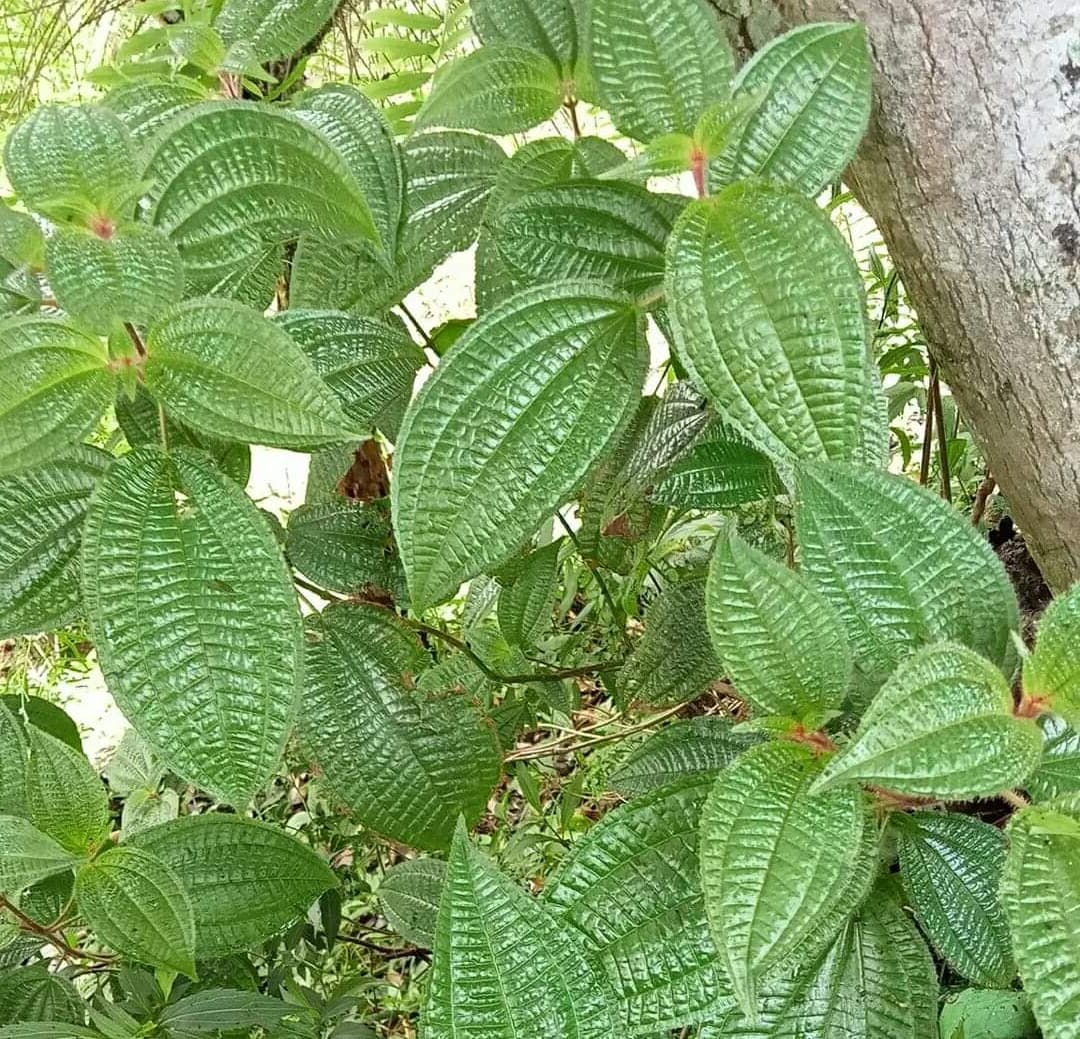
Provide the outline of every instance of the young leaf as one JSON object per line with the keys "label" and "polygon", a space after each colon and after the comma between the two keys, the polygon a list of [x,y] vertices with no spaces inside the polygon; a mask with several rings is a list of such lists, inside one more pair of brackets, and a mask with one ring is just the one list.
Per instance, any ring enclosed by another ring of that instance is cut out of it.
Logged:
{"label": "young leaf", "polygon": [[693,446],[685,456],[678,461],[650,492],[650,499],[655,502],[680,508],[729,510],[737,506],[775,497],[781,490],[781,483],[770,459],[741,438],[719,427]]}
{"label": "young leaf", "polygon": [[0,366],[5,374],[0,386],[0,476],[41,464],[61,454],[95,426],[113,397],[116,379],[109,369],[109,358],[104,343],[59,320],[36,317],[13,318],[0,323]]}
{"label": "young leaf", "polygon": [[701,818],[701,871],[707,917],[741,1007],[752,1015],[759,984],[773,967],[793,957],[796,965],[812,960],[818,948],[840,930],[845,915],[856,908],[870,882],[876,858],[876,840],[868,842],[868,834],[876,831],[861,792],[851,787],[816,796],[809,790],[820,769],[810,749],[782,740],[753,747],[720,774],[713,787]]}
{"label": "young leaf", "polygon": [[945,638],[961,642],[998,664],[1007,676],[1015,668],[1015,653],[1010,632],[1018,628],[1017,602],[1011,583],[989,545],[946,502],[905,478],[855,467],[830,464],[801,467],[795,516],[803,573],[830,601],[845,625],[857,668],[875,689],[916,646]]}
{"label": "young leaf", "polygon": [[287,1026],[293,1021],[306,1025],[317,1014],[314,1009],[293,1004],[257,992],[214,988],[191,993],[172,1003],[162,1011],[159,1023],[170,1039],[185,1039],[219,1033],[235,1034],[239,1031],[258,1028],[266,1029],[268,1034],[282,1036],[307,1033],[295,1033]]}
{"label": "young leaf", "polygon": [[761,714],[774,714],[811,722],[816,729],[820,715],[840,706],[846,694],[852,671],[851,654],[843,628],[828,601],[796,572],[745,543],[732,528],[719,539],[711,562],[706,590],[706,616],[713,647],[722,668],[740,694]]}
{"label": "young leaf", "polygon": [[139,833],[125,843],[158,858],[179,878],[195,912],[196,960],[211,959],[246,950],[271,937],[304,913],[323,892],[338,885],[335,876],[323,860],[304,844],[281,829],[230,815],[211,814],[184,817]]}
{"label": "young leaf", "polygon": [[1055,599],[1040,619],[1035,649],[1025,660],[1023,666],[1023,682],[1024,694],[1027,698],[1042,702],[1072,725],[1080,724],[1080,582],[1065,594]]}
{"label": "young leaf", "polygon": [[85,860],[83,856],[69,852],[49,836],[37,829],[26,819],[14,816],[0,815],[0,893],[14,899],[29,887],[51,876],[69,871]]}
{"label": "young leaf", "polygon": [[28,267],[32,268],[41,267],[44,261],[45,238],[37,222],[29,214],[14,210],[5,204],[0,206],[0,257],[16,268]]}
{"label": "young leaf", "polygon": [[81,996],[68,978],[49,971],[44,963],[0,973],[0,1022],[54,1022],[75,1023],[84,1020],[84,1004]]}
{"label": "young leaf", "polygon": [[484,44],[509,44],[529,49],[545,56],[559,69],[565,80],[572,76],[577,55],[578,30],[573,3],[569,0],[473,0],[471,10],[477,33]]}
{"label": "young leaf", "polygon": [[788,190],[761,182],[731,186],[712,198],[689,204],[675,225],[668,244],[667,300],[679,357],[698,386],[731,425],[786,468],[797,458],[851,459],[858,440],[866,367],[866,321],[862,280],[846,242],[822,211],[812,202]]}
{"label": "young leaf", "polygon": [[591,69],[602,104],[621,133],[644,142],[667,133],[692,134],[700,116],[711,103],[727,98],[735,63],[716,16],[702,0],[593,0],[591,7]]}
{"label": "young leaf", "polygon": [[1042,733],[1033,720],[1014,717],[1011,691],[996,667],[973,651],[954,643],[938,643],[918,652],[903,663],[870,703],[851,742],[829,762],[814,788],[818,792],[841,783],[865,782],[912,796],[956,800],[988,797],[1002,790],[1022,783],[1037,765],[1042,747]]}
{"label": "young leaf", "polygon": [[710,169],[720,185],[757,177],[788,185],[812,197],[839,176],[852,158],[868,124],[871,104],[871,63],[865,28],[857,23],[816,23],[795,28],[758,51],[740,71],[735,83],[735,97],[753,98],[755,103],[735,138]]}
{"label": "young leaf", "polygon": [[124,845],[109,849],[78,870],[75,882],[75,895],[81,913],[100,940],[126,957],[195,978],[195,919],[191,902],[179,878],[165,863],[145,851]]}
{"label": "young leaf", "polygon": [[560,539],[530,553],[512,583],[502,589],[498,596],[497,613],[500,630],[512,645],[529,646],[545,620],[550,627],[552,603],[558,571],[558,558],[563,543]]}
{"label": "young leaf", "polygon": [[181,448],[168,455],[155,448],[138,448],[114,464],[95,492],[86,521],[83,552],[83,597],[91,632],[111,694],[145,740],[174,772],[227,802],[244,807],[276,767],[295,712],[300,646],[300,621],[295,594],[279,548],[266,521],[240,488],[221,476],[206,457]]}
{"label": "young leaf", "polygon": [[1015,974],[1007,922],[997,896],[1006,852],[1006,841],[1001,831],[971,816],[926,811],[896,816],[897,847],[904,888],[930,941],[957,971],[975,983],[987,987],[1007,985]]}
{"label": "young leaf", "polygon": [[430,94],[413,122],[416,130],[437,127],[472,129],[491,134],[506,134],[524,132],[553,117],[563,100],[563,86],[558,67],[545,56],[518,46],[497,44],[482,47],[451,62],[437,72]]}
{"label": "young leaf", "polygon": [[311,621],[305,668],[306,684],[300,731],[331,788],[366,826],[385,836],[428,851],[448,848],[459,814],[474,822],[482,811],[499,776],[501,763],[494,734],[465,695],[430,696],[413,688],[429,659],[417,639],[386,610],[366,604],[333,606]]}
{"label": "young leaf", "polygon": [[336,0],[227,0],[213,24],[228,49],[221,67],[238,73],[275,59],[291,57],[322,30],[334,15],[337,5]]}
{"label": "young leaf", "polygon": [[478,1039],[495,1036],[558,1036],[562,1039],[608,1039],[617,1032],[608,1007],[604,985],[586,962],[576,936],[556,923],[536,900],[529,897],[472,846],[462,825],[454,837],[438,918],[430,985],[422,1017],[424,1039]]}
{"label": "young leaf", "polygon": [[300,347],[282,328],[244,305],[225,300],[201,299],[188,301],[167,312],[151,328],[145,342],[148,356],[143,370],[146,386],[170,412],[200,432],[225,439],[304,449],[359,438],[335,395],[320,378]]}
{"label": "young leaf", "polygon": [[447,866],[442,860],[423,857],[400,862],[386,871],[378,889],[379,899],[390,926],[406,940],[428,950],[434,946],[437,915],[446,880]]}
{"label": "young leaf", "polygon": [[74,620],[79,614],[80,549],[83,519],[92,490],[105,471],[112,457],[98,449],[78,444],[62,457],[0,480],[0,529],[5,533],[0,543],[0,638],[53,630]]}
{"label": "young leaf", "polygon": [[576,283],[552,285],[519,293],[476,322],[450,351],[409,407],[399,438],[392,494],[394,523],[415,609],[420,610],[449,598],[463,581],[505,560],[574,489],[636,410],[648,362],[642,316],[623,298],[602,287]]}

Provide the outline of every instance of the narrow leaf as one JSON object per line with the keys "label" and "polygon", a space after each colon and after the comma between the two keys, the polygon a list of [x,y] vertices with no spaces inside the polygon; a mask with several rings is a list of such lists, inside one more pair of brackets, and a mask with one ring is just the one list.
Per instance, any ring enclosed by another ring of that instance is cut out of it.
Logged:
{"label": "narrow leaf", "polygon": [[316,1014],[313,1009],[296,1005],[256,992],[215,988],[189,994],[166,1007],[160,1016],[160,1025],[171,1039],[187,1039],[191,1037],[223,1032],[234,1033],[241,1029],[263,1028],[275,1035],[286,1035],[288,1023],[293,1021],[306,1022]]}

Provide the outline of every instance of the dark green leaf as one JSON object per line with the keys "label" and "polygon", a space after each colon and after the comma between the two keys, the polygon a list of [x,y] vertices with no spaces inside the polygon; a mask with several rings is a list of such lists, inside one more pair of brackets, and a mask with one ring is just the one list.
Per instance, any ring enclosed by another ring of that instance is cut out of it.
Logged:
{"label": "dark green leaf", "polygon": [[572,0],[473,0],[471,10],[478,35],[485,44],[510,44],[527,48],[545,56],[568,78],[572,75],[577,53],[578,31]]}
{"label": "dark green leaf", "polygon": [[213,24],[228,48],[223,67],[236,72],[244,72],[249,66],[292,56],[311,40],[334,15],[337,5],[336,0],[227,0]]}
{"label": "dark green leaf", "polygon": [[[769,458],[743,440],[719,427],[691,448],[650,492],[650,498],[655,502],[679,508],[712,509],[729,510],[741,505],[772,497],[781,491],[781,483]],[[706,413],[699,411],[706,421],[708,417]]]}
{"label": "dark green leaf", "polygon": [[83,1020],[83,1000],[69,979],[48,971],[44,965],[35,965],[0,974],[0,1021],[7,1023],[30,1022],[62,1022],[76,1024]]}
{"label": "dark green leaf", "polygon": [[254,992],[214,988],[189,994],[166,1007],[160,1018],[160,1024],[171,1039],[180,1039],[222,1032],[234,1034],[241,1029],[265,1028],[269,1035],[286,1035],[275,1030],[289,1021],[307,1022],[314,1017],[316,1011]]}
{"label": "dark green leaf", "polygon": [[558,561],[562,542],[555,541],[530,553],[523,563],[513,582],[500,590],[497,611],[500,630],[511,644],[529,646],[546,621],[550,626],[553,597],[558,569]]}

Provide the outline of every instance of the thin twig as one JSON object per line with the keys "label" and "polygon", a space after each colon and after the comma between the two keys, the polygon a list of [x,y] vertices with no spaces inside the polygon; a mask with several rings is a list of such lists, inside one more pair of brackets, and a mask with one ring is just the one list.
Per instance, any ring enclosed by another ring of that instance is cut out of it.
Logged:
{"label": "thin twig", "polygon": [[919,484],[924,487],[928,483],[931,448],[933,442],[934,410],[932,403],[932,398],[936,381],[936,374],[932,369],[928,388],[925,413],[925,422],[920,469]]}
{"label": "thin twig", "polygon": [[40,924],[17,907],[4,896],[0,894],[0,910],[7,910],[15,919],[21,930],[41,938],[61,951],[65,956],[105,964],[114,962],[115,957],[94,953],[71,946],[58,932]]}
{"label": "thin twig", "polygon": [[136,352],[140,358],[146,358],[146,348],[138,332],[132,323],[125,321],[124,327],[136,350]]}
{"label": "thin twig", "polygon": [[506,755],[505,761],[527,760],[546,756],[553,753],[568,754],[581,750],[586,750],[621,739],[652,727],[681,711],[687,705],[680,703],[634,725],[605,736],[591,737],[583,743],[567,745],[568,736],[544,743],[518,749]]}
{"label": "thin twig", "polygon": [[947,501],[952,502],[952,494],[950,468],[948,454],[948,434],[945,428],[940,379],[938,375],[936,362],[931,358],[931,368],[933,375],[933,397],[932,401],[935,414],[935,422],[938,438],[939,465],[941,481],[941,495]]}
{"label": "thin twig", "polygon": [[582,131],[579,122],[577,112],[577,103],[576,99],[570,99],[565,103],[565,107],[568,111],[575,140],[579,140],[582,136]]}
{"label": "thin twig", "polygon": [[576,534],[563,516],[560,511],[556,511],[556,518],[575,547],[579,557],[596,580],[602,595],[612,614],[612,618],[619,627],[621,640],[628,650],[633,649],[632,644],[626,631],[626,614],[617,605],[597,565],[585,557]]}
{"label": "thin twig", "polygon": [[434,359],[428,356],[428,362],[431,367],[437,367],[439,360],[439,354],[431,337],[421,323],[409,309],[403,300],[397,305],[400,311],[421,337],[427,350],[433,355]]}
{"label": "thin twig", "polygon": [[974,500],[971,517],[972,525],[978,526],[982,520],[990,497],[997,487],[996,480],[989,469],[987,469],[984,478],[977,489]]}
{"label": "thin twig", "polygon": [[336,941],[361,947],[389,959],[400,958],[419,958],[428,959],[430,955],[429,951],[416,946],[408,947],[404,949],[390,949],[354,936],[342,934],[337,934]]}

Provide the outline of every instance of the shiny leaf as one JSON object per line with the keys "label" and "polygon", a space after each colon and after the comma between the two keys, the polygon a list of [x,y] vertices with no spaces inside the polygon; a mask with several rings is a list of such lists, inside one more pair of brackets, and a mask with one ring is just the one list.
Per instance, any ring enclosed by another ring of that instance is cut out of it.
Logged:
{"label": "shiny leaf", "polygon": [[473,0],[471,10],[476,31],[484,44],[510,44],[532,50],[547,57],[568,79],[572,74],[577,53],[578,31],[573,3],[569,0]]}
{"label": "shiny leaf", "polygon": [[728,510],[738,506],[773,497],[782,489],[772,461],[748,443],[720,428],[714,433],[707,434],[680,459],[650,492],[650,499],[658,503],[683,508]]}
{"label": "shiny leaf", "polygon": [[561,541],[555,541],[530,553],[512,583],[502,589],[499,594],[497,613],[500,630],[511,644],[529,646],[545,622],[550,626],[553,596],[557,577]]}
{"label": "shiny leaf", "polygon": [[206,86],[193,79],[174,75],[166,77],[142,76],[114,87],[101,100],[101,105],[115,114],[126,127],[136,147],[143,148],[150,146],[158,134],[183,110],[210,99]]}
{"label": "shiny leaf", "polygon": [[1042,755],[1037,770],[1025,781],[1025,789],[1034,801],[1046,801],[1068,794],[1080,792],[1080,733],[1052,715],[1043,715],[1038,719],[1043,731],[1045,740]]}
{"label": "shiny leaf", "polygon": [[440,900],[445,886],[447,867],[442,860],[423,857],[403,861],[387,870],[378,888],[379,899],[390,926],[405,939],[427,949],[434,947],[436,922]]}
{"label": "shiny leaf", "polygon": [[0,699],[0,815],[25,815],[26,787],[25,780],[29,751],[22,722],[16,715],[20,705],[18,699],[10,706]]}

